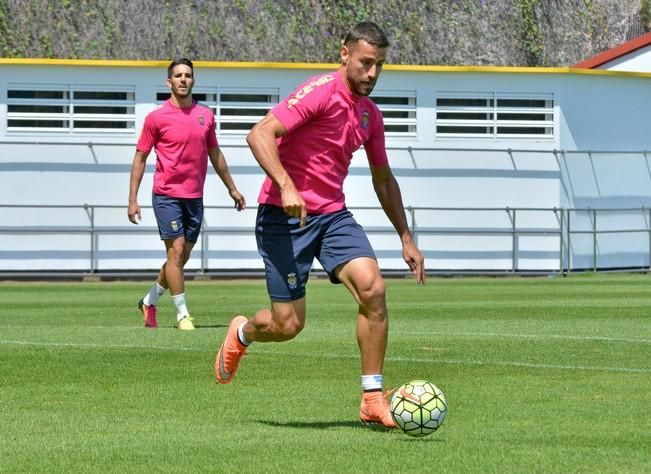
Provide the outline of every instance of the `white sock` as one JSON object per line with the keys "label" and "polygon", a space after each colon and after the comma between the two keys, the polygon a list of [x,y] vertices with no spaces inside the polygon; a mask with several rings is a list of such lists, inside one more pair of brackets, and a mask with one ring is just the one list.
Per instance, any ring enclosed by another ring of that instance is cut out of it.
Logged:
{"label": "white sock", "polygon": [[247,322],[243,322],[238,328],[237,332],[239,341],[245,346],[249,346],[252,341],[248,341],[245,336],[243,332],[243,328],[246,323]]}
{"label": "white sock", "polygon": [[363,391],[379,390],[381,391],[383,387],[383,375],[379,374],[375,375],[362,375],[361,379]]}
{"label": "white sock", "polygon": [[165,293],[166,289],[160,285],[156,282],[155,282],[143,299],[143,303],[148,306],[151,305],[155,306],[158,299]]}
{"label": "white sock", "polygon": [[186,306],[185,298],[185,294],[183,293],[177,295],[173,295],[172,298],[177,310],[177,322],[184,318],[189,316],[188,310]]}

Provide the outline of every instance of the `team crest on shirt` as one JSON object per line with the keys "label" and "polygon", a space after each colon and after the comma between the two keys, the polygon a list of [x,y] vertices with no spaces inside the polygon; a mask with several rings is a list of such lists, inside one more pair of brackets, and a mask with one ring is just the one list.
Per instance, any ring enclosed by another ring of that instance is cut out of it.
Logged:
{"label": "team crest on shirt", "polygon": [[204,117],[203,115],[199,115],[198,117],[199,121],[199,123],[202,127],[204,124]]}
{"label": "team crest on shirt", "polygon": [[361,122],[361,127],[364,129],[368,128],[369,124],[369,113],[368,111],[364,111],[362,115]]}

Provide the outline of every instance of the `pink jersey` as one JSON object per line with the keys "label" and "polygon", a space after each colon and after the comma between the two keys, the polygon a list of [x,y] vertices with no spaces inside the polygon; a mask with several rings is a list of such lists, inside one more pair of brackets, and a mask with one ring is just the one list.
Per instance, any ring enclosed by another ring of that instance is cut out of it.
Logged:
{"label": "pink jersey", "polygon": [[175,107],[168,99],[158,108],[147,115],[137,146],[137,150],[148,153],[154,148],[157,156],[153,190],[154,193],[179,198],[193,198],[202,197],[208,162],[208,149],[218,147],[215,129],[214,115],[211,109],[196,103],[186,108]]}
{"label": "pink jersey", "polygon": [[[287,130],[287,134],[278,140],[280,160],[306,203],[308,212],[316,214],[335,212],[345,208],[345,197],[343,191],[343,183],[348,171],[353,153],[363,145],[370,163],[375,166],[382,166],[388,163],[385,147],[383,119],[378,107],[367,97],[354,97],[338,71],[314,77],[300,86],[287,98],[270,111]],[[262,186],[258,199],[260,203],[282,206],[280,194],[268,176]]]}

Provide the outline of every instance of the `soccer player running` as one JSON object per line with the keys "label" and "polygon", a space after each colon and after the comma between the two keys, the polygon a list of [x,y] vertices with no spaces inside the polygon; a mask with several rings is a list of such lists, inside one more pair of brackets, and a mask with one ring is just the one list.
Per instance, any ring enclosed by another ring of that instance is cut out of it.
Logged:
{"label": "soccer player running", "polygon": [[385,34],[374,22],[363,22],[356,25],[345,39],[340,51],[341,65],[337,71],[311,78],[275,107],[249,133],[247,141],[256,159],[267,175],[260,192],[256,228],[258,249],[265,263],[267,287],[272,309],[261,309],[251,319],[237,315],[231,322],[224,341],[217,354],[215,368],[217,381],[224,384],[232,380],[248,345],[254,342],[286,341],[295,337],[304,327],[306,315],[305,289],[314,257],[318,259],[333,283],[343,283],[358,303],[356,338],[360,349],[363,393],[359,414],[361,422],[395,427],[388,401],[384,398],[382,373],[388,334],[388,318],[383,279],[373,250],[366,235],[345,206],[343,185],[354,151],[363,145],[370,165],[373,187],[386,214],[400,236],[403,256],[419,283],[425,283],[424,258],[415,243],[408,227],[399,186],[390,169],[385,148],[384,129],[381,112],[367,96],[371,93],[384,64],[388,42]]}
{"label": "soccer player running", "polygon": [[154,147],[157,155],[152,197],[153,207],[161,239],[164,243],[167,257],[154,284],[138,305],[143,314],[145,327],[157,328],[156,307],[158,299],[169,288],[177,313],[177,329],[191,330],[195,327],[186,304],[184,277],[184,267],[199,236],[203,215],[203,190],[207,172],[208,158],[233,200],[238,211],[245,208],[245,198],[237,189],[231,176],[224,156],[218,145],[213,111],[195,102],[192,97],[192,89],[195,81],[192,62],[187,58],[173,60],[168,68],[167,84],[171,92],[171,97],[155,110],[147,115],[137,146],[131,169],[128,211],[128,219],[136,225],[141,218],[141,209],[136,198],[144,174],[147,156]]}

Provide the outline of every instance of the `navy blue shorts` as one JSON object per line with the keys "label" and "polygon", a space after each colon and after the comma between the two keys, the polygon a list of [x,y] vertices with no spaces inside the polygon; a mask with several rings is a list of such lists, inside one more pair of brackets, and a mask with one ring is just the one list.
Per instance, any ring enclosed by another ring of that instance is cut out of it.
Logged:
{"label": "navy blue shorts", "polygon": [[182,236],[189,242],[196,243],[199,238],[203,216],[203,198],[176,198],[163,195],[152,194],[152,200],[154,213],[157,220],[159,232],[161,240],[170,240]]}
{"label": "navy blue shorts", "polygon": [[270,298],[275,301],[291,301],[305,297],[305,288],[314,259],[317,258],[333,283],[341,283],[334,274],[335,269],[340,265],[359,257],[369,257],[376,259],[375,254],[362,227],[357,223],[348,209],[328,214],[312,214],[308,216],[304,227],[299,227],[299,219],[288,215],[280,207],[262,204],[258,209],[256,224],[256,238],[259,252],[265,264],[267,288]]}

